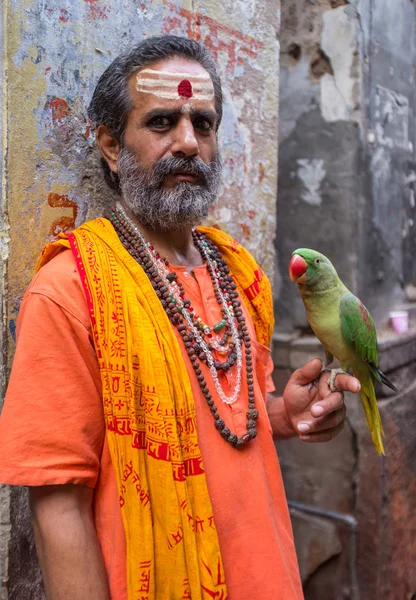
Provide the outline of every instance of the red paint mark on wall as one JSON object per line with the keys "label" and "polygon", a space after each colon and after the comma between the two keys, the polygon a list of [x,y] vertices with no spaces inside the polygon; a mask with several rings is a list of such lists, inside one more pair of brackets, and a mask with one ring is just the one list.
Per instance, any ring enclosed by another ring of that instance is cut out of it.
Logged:
{"label": "red paint mark on wall", "polygon": [[251,234],[251,230],[249,226],[247,224],[243,223],[241,223],[240,226],[242,230],[242,235],[247,239],[249,238]]}
{"label": "red paint mark on wall", "polygon": [[260,162],[259,165],[259,182],[261,183],[263,181],[265,173],[265,171],[263,163]]}
{"label": "red paint mark on wall", "polygon": [[253,209],[249,209],[251,210],[248,210],[247,214],[250,219],[254,219],[256,215],[256,213]]}
{"label": "red paint mark on wall", "polygon": [[[233,74],[237,65],[242,65],[243,61],[242,54],[254,58],[264,45],[261,41],[230,27],[224,25],[202,13],[190,11],[180,7],[168,0],[164,0],[165,7],[169,9],[173,15],[164,18],[162,32],[168,34],[177,28],[181,29],[185,28],[187,35],[193,39],[202,40],[205,45],[211,50],[214,60],[217,60],[219,52],[228,54],[228,61],[226,67],[227,72]],[[207,33],[202,34],[200,29],[204,27],[208,29]]]}
{"label": "red paint mark on wall", "polygon": [[52,113],[52,119],[54,124],[61,121],[68,115],[69,109],[68,103],[63,98],[57,97],[49,99],[48,103]]}
{"label": "red paint mark on wall", "polygon": [[55,238],[61,233],[70,231],[75,228],[75,224],[78,208],[77,204],[66,195],[62,195],[54,193],[48,193],[48,205],[54,208],[59,207],[72,208],[73,214],[72,216],[62,216],[52,222],[50,232]]}
{"label": "red paint mark on wall", "polygon": [[92,125],[90,124],[89,123],[86,127],[85,131],[82,134],[82,135],[87,141],[89,138],[91,133],[91,129]]}
{"label": "red paint mark on wall", "polygon": [[61,12],[59,19],[62,22],[68,22],[69,18],[69,14],[67,10],[65,9],[61,9],[60,14]]}
{"label": "red paint mark on wall", "polygon": [[97,20],[102,19],[100,20],[108,19],[108,13],[112,10],[109,6],[101,4],[100,0],[84,0],[88,7],[88,12],[87,16],[88,20]]}

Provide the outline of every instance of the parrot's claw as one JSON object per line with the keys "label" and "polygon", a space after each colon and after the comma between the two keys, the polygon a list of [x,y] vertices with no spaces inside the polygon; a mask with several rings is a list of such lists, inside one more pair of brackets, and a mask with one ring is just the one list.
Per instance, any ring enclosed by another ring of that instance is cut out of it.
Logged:
{"label": "parrot's claw", "polygon": [[[308,389],[310,392],[313,388],[318,386],[320,378],[318,376],[318,378],[308,384]],[[324,365],[323,365],[321,370],[320,375],[324,372],[327,372],[332,373],[332,371],[326,364]],[[334,382],[335,380],[336,374],[334,377]]]}
{"label": "parrot's claw", "polygon": [[316,379],[314,380],[308,384],[308,390],[310,391],[315,387],[318,385],[319,381],[319,379]]}
{"label": "parrot's claw", "polygon": [[337,375],[342,374],[348,374],[346,371],[341,368],[336,368],[338,369],[334,369],[328,370],[330,369],[324,369],[324,371],[328,371],[331,373],[330,377],[328,381],[328,387],[332,390],[330,391],[334,392],[338,391],[335,385],[335,382]]}

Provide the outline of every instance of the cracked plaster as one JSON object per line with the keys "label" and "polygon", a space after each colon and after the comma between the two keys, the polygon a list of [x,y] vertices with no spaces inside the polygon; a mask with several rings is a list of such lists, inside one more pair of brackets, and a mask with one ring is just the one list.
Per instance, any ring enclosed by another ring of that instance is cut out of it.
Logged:
{"label": "cracked plaster", "polygon": [[331,11],[323,13],[323,26],[321,42],[321,48],[329,58],[334,74],[325,73],[321,79],[321,107],[323,118],[329,122],[341,120],[352,121],[360,121],[360,115],[356,108],[360,101],[356,98],[357,84],[357,79],[354,75],[353,68],[358,49],[357,30],[357,19],[355,14],[351,15],[347,6],[341,6]]}
{"label": "cracked plaster", "polygon": [[[266,272],[272,274],[274,261],[275,208],[277,169],[277,135],[280,2],[252,0],[144,0],[138,3],[127,0],[71,0],[64,5],[54,0],[4,0],[2,17],[7,31],[4,58],[8,79],[3,91],[3,153],[6,169],[3,174],[3,232],[0,245],[1,257],[11,265],[5,280],[8,286],[7,305],[3,326],[10,348],[5,355],[4,372],[11,363],[17,314],[22,296],[33,274],[34,265],[41,248],[61,230],[66,230],[95,215],[112,197],[103,183],[86,108],[98,77],[117,55],[136,41],[153,34],[172,33],[201,39],[211,50],[223,81],[225,102],[220,140],[225,168],[224,188],[218,204],[211,213],[209,222],[225,229],[254,253]],[[4,550],[9,545],[9,524],[8,501],[3,501],[1,510],[4,524],[0,533],[0,546],[3,550],[1,600],[7,597],[7,573]],[[19,548],[19,534],[12,534],[11,547]],[[26,598],[27,591],[15,592]]]}

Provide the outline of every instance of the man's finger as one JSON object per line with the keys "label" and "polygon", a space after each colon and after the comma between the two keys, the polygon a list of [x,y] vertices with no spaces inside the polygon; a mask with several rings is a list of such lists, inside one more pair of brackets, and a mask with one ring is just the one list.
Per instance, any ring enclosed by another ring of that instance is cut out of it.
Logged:
{"label": "man's finger", "polygon": [[323,398],[312,405],[311,409],[311,414],[315,417],[323,417],[328,415],[336,411],[341,409],[344,405],[344,398],[342,392],[334,392]]}
{"label": "man's finger", "polygon": [[311,360],[301,368],[295,371],[291,377],[291,383],[301,386],[305,386],[314,381],[318,378],[321,372],[322,368],[322,361],[316,358]]}
{"label": "man's finger", "polygon": [[346,410],[344,405],[340,409],[327,415],[323,417],[310,420],[304,420],[299,423],[297,427],[298,431],[302,434],[311,434],[324,431],[335,428],[341,424],[345,420]]}
{"label": "man's finger", "polygon": [[299,436],[299,439],[304,442],[311,443],[319,443],[331,441],[333,439],[344,429],[345,419],[341,424],[334,428],[324,431],[307,435],[303,435]]}
{"label": "man's finger", "polygon": [[360,391],[361,387],[359,380],[352,376],[345,374],[340,374],[336,376],[335,382],[336,390],[342,392],[347,391],[353,393],[357,393]]}

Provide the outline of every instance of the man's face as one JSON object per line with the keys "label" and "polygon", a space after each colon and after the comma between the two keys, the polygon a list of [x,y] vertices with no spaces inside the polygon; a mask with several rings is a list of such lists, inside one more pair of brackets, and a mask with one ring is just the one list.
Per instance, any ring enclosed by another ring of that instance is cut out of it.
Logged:
{"label": "man's face", "polygon": [[201,65],[181,58],[175,58],[155,63],[133,75],[129,83],[129,89],[134,105],[128,116],[127,124],[117,166],[123,198],[127,205],[143,224],[155,229],[166,230],[195,224],[207,216],[209,208],[218,192],[220,181],[221,164],[218,156],[216,130],[217,118],[213,85],[210,76]]}

